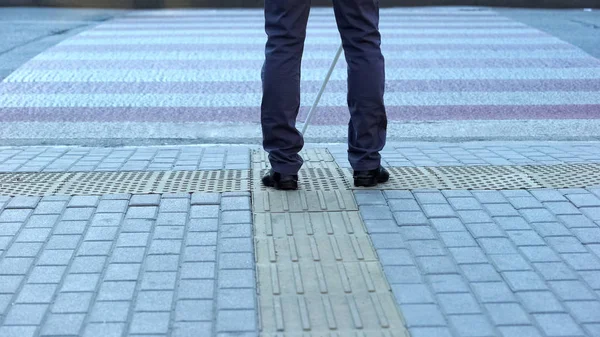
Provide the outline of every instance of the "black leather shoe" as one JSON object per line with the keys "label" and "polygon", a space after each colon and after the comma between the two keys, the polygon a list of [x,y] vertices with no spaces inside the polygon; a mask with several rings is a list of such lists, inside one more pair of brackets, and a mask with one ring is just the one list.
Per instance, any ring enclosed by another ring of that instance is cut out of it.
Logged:
{"label": "black leather shoe", "polygon": [[294,190],[298,189],[298,175],[285,175],[275,172],[271,169],[262,179],[263,184],[268,187],[273,187],[278,190]]}
{"label": "black leather shoe", "polygon": [[379,183],[386,183],[389,179],[389,172],[384,168],[380,166],[379,168],[373,170],[363,171],[354,171],[354,185],[357,187],[371,187],[375,186]]}

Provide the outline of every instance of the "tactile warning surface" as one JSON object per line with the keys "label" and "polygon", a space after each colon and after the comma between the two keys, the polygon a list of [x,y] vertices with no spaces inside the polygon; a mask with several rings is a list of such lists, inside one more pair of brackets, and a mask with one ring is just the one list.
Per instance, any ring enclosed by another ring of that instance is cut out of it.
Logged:
{"label": "tactile warning surface", "polygon": [[0,195],[14,196],[19,195],[35,196],[56,195],[95,195],[127,193],[132,194],[203,192],[227,192],[250,191],[250,173],[246,170],[221,170],[207,171],[161,171],[99,172],[53,173],[32,173],[6,174],[0,175]]}
{"label": "tactile warning surface", "polygon": [[[352,192],[344,191],[332,194],[329,202],[321,203],[319,208],[292,208],[286,210],[280,207],[280,200],[290,199],[290,195],[311,194],[307,192],[289,192],[272,191],[263,193],[269,197],[255,197],[254,213],[255,244],[259,290],[261,336],[407,336],[403,321],[397,309],[389,286],[384,276],[356,207]],[[297,198],[311,199],[320,197],[316,194]],[[339,200],[344,200],[345,207],[341,211]],[[268,201],[268,206],[258,198]]]}

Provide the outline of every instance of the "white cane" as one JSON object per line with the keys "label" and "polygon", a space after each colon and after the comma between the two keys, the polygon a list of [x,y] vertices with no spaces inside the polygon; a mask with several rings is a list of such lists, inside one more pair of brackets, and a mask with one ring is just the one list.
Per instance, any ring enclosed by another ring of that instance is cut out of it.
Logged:
{"label": "white cane", "polygon": [[341,44],[332,63],[328,73],[315,100],[308,114],[302,130],[302,133],[304,136],[308,127],[313,114],[317,107],[319,103],[321,97],[328,83],[332,73],[336,66],[341,54],[343,49]]}

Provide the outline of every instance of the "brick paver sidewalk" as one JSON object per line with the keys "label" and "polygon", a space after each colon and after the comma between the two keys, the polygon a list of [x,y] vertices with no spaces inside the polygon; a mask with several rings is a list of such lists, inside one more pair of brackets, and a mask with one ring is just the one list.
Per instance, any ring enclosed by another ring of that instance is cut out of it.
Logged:
{"label": "brick paver sidewalk", "polygon": [[[19,196],[0,196],[0,336],[274,336],[278,333],[287,336],[363,336],[463,336],[600,336],[600,142],[484,143],[417,143],[389,144],[384,153],[385,162],[398,176],[379,190],[349,189],[344,145],[307,146],[303,188],[297,192],[264,191],[256,179],[267,165],[257,148],[196,146],[107,149],[64,147],[0,148],[0,195],[18,191]],[[202,174],[205,184],[178,184],[194,174]],[[434,182],[462,188],[423,188]],[[518,188],[558,183],[562,188]],[[461,168],[484,172],[464,178]],[[537,174],[517,173],[524,167]],[[482,186],[493,182],[495,187],[485,191]],[[148,187],[153,193],[138,193]],[[469,183],[479,186],[469,191]]]}

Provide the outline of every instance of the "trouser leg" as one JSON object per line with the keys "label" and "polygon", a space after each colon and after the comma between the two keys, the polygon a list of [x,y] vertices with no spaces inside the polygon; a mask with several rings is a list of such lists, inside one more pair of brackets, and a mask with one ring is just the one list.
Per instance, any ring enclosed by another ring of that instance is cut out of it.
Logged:
{"label": "trouser leg", "polygon": [[385,145],[386,140],[387,120],[384,102],[385,70],[385,61],[380,49],[381,39],[379,31],[379,5],[378,0],[333,0],[336,19],[342,40],[348,67],[348,95],[347,99],[351,117],[348,129],[348,156],[351,166],[356,170],[370,170],[379,167],[381,160],[380,152]]}
{"label": "trouser leg", "polygon": [[265,62],[262,69],[263,97],[261,107],[261,122],[263,137],[263,148],[268,152],[271,165],[275,171],[284,174],[296,174],[303,164],[303,160],[298,154],[305,144],[302,136],[295,126],[300,104],[300,79],[301,61],[306,33],[306,27],[310,10],[310,0],[265,0],[265,29],[268,36],[265,53]]}

